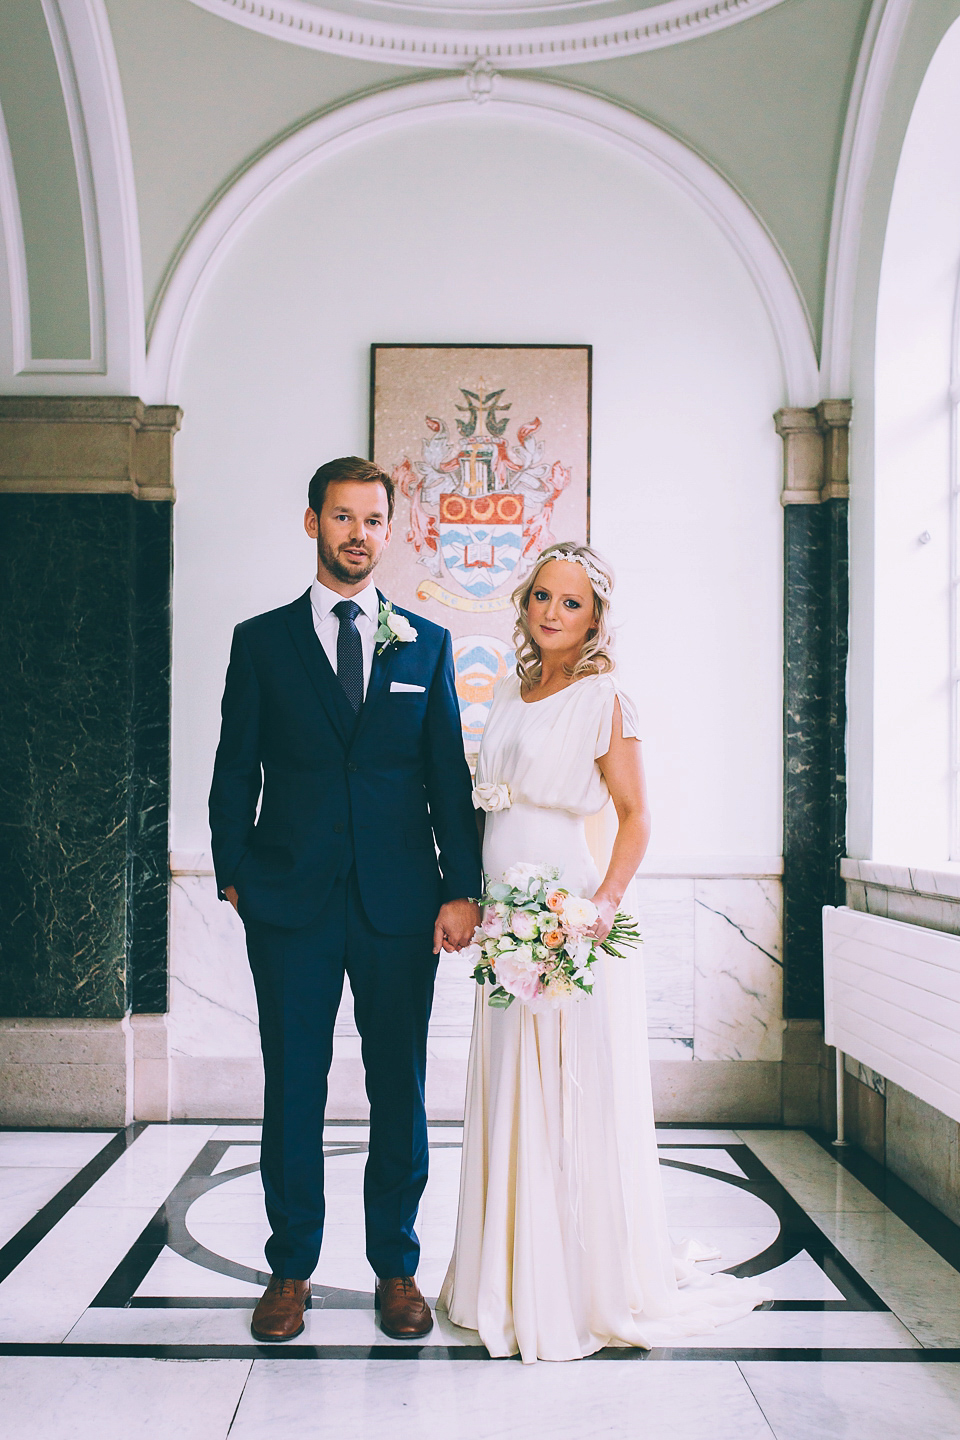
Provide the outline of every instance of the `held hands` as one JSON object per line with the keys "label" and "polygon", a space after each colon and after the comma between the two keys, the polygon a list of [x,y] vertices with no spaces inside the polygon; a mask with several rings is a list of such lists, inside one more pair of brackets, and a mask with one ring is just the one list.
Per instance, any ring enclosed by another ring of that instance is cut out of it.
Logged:
{"label": "held hands", "polygon": [[611,931],[617,910],[617,902],[606,896],[599,890],[592,898],[592,902],[597,908],[599,913],[596,922],[585,933],[599,941],[603,941]]}
{"label": "held hands", "polygon": [[474,902],[468,899],[458,899],[442,904],[435,923],[433,951],[438,955],[442,949],[448,952],[457,951],[472,942],[474,931],[481,921],[481,908]]}

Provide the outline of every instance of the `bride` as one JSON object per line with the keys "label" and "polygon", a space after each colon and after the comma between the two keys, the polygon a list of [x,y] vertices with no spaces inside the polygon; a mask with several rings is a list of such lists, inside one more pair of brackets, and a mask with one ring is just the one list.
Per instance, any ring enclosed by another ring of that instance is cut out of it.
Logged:
{"label": "bride", "polygon": [[[520,1354],[523,1361],[580,1359],[607,1345],[658,1346],[743,1316],[770,1296],[753,1281],[699,1272],[671,1248],[659,1173],[648,1061],[642,965],[636,948],[619,960],[602,954],[593,967],[594,990],[538,1014],[517,999],[505,1010],[488,1005],[490,986],[478,987],[468,1072],[459,1211],[455,1247],[439,1302],[455,1324],[478,1331],[492,1357]],[[588,546],[562,543],[547,548],[513,598],[517,608],[517,673],[504,679],[496,691],[481,745],[474,797],[484,816],[483,865],[489,882],[520,862],[556,867],[567,890],[592,898],[599,914],[591,933],[603,940],[647,846],[650,826],[635,708],[615,679],[608,620],[613,580],[608,564]],[[619,824],[609,864],[601,881],[586,840],[584,818],[600,811],[612,797]]]}

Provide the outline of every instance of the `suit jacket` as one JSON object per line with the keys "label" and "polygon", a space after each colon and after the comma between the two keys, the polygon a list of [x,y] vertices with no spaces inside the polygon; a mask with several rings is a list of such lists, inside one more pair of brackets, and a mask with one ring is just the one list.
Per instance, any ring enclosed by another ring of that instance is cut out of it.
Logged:
{"label": "suit jacket", "polygon": [[[285,929],[307,925],[322,911],[335,880],[355,864],[362,902],[372,925],[388,935],[412,934],[432,927],[441,902],[481,894],[479,843],[463,746],[449,631],[398,607],[418,631],[415,642],[396,642],[374,660],[364,705],[355,716],[314,630],[309,590],[292,603],[244,622],[235,629],[222,706],[222,726],[208,805],[218,888],[237,887],[244,915]],[[390,691],[394,681],[423,690]]]}

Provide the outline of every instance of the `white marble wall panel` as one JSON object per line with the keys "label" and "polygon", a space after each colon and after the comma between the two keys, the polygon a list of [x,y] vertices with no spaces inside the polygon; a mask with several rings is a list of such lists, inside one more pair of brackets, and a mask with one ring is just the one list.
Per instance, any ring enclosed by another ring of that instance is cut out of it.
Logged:
{"label": "white marble wall panel", "polygon": [[259,1057],[256,999],[246,954],[242,922],[231,907],[219,899],[212,875],[177,875],[171,885],[170,982],[170,1015],[168,1024],[171,1056],[250,1058]]}
{"label": "white marble wall panel", "polygon": [[695,1057],[700,1060],[779,1061],[782,1057],[782,883],[777,879],[732,877],[719,879],[698,879],[695,883]]}
{"label": "white marble wall panel", "polygon": [[[658,1040],[691,1040],[694,1032],[694,880],[688,877],[666,878],[646,878],[641,874],[634,883],[635,906],[643,941],[643,960],[645,965],[649,1036]],[[693,1058],[689,1044],[672,1048],[671,1059]]]}
{"label": "white marble wall panel", "polygon": [[[781,1058],[781,885],[778,879],[735,876],[701,879],[688,876],[641,876],[629,898],[643,933],[651,1056],[656,1061],[724,1060],[777,1061]],[[168,1024],[176,1116],[258,1115],[261,1084],[255,996],[245,952],[242,924],[232,910],[218,899],[212,875],[177,873],[171,894],[171,1008]],[[463,1074],[474,1003],[474,986],[467,966],[452,956],[443,956],[438,972],[430,1039],[433,1089],[436,1114],[453,1114],[462,1097]],[[331,1090],[344,1114],[353,1098],[363,1099],[358,1039],[347,985],[336,1026],[335,1070]]]}

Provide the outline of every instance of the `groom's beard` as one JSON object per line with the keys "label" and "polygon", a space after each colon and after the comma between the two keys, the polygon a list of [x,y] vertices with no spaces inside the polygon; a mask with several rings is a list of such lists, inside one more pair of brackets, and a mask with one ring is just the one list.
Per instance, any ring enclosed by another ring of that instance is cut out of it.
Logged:
{"label": "groom's beard", "polygon": [[[355,583],[368,577],[379,562],[380,554],[371,552],[369,546],[344,545],[335,550],[326,544],[322,538],[318,538],[318,550],[320,559],[328,572],[344,583]],[[348,558],[347,551],[362,549],[367,558],[363,564],[359,564],[359,556]]]}

